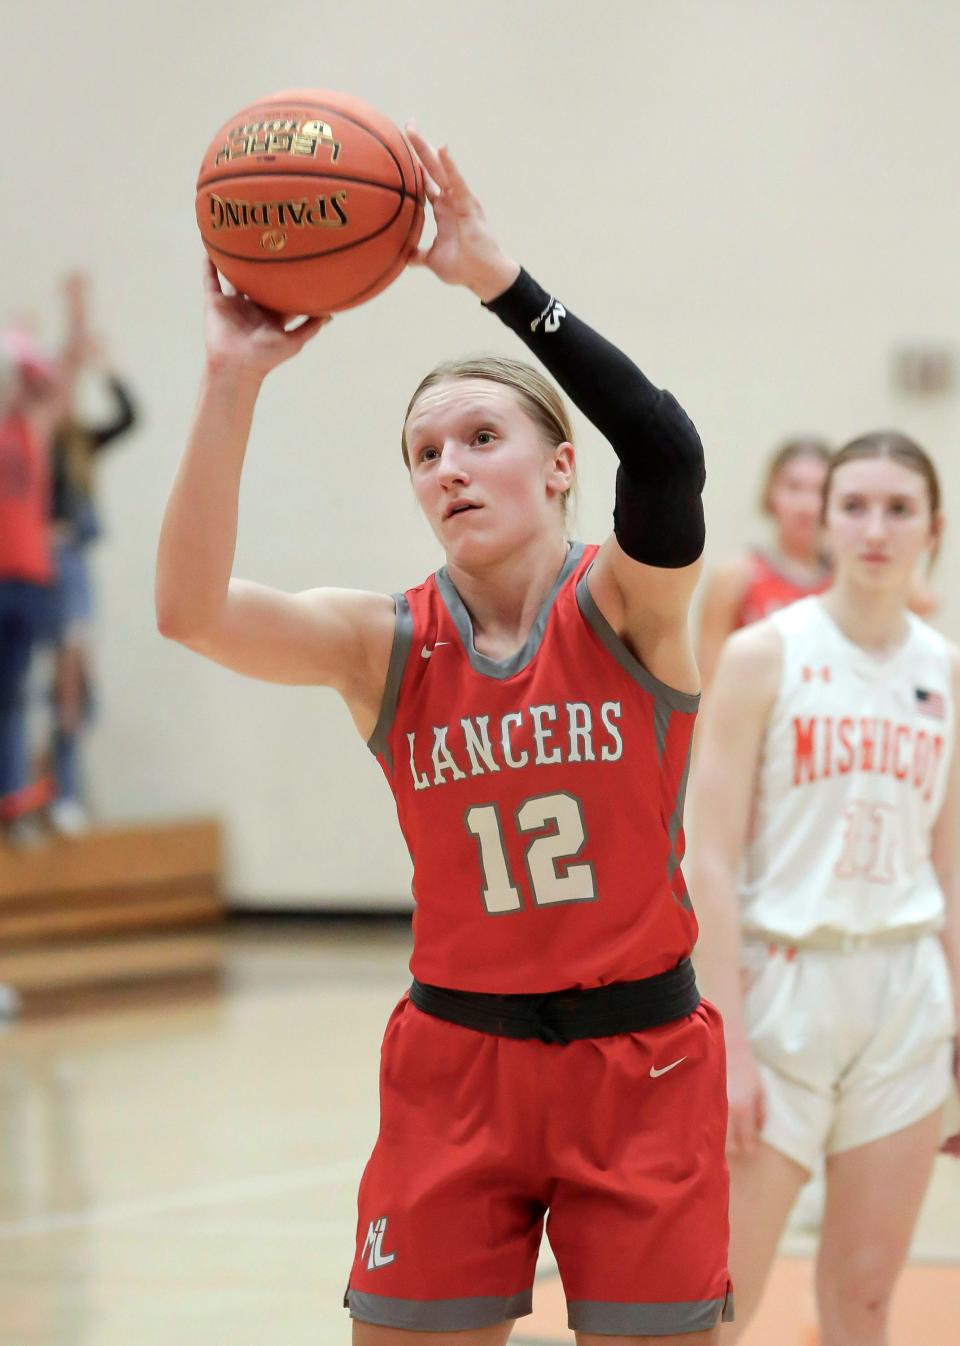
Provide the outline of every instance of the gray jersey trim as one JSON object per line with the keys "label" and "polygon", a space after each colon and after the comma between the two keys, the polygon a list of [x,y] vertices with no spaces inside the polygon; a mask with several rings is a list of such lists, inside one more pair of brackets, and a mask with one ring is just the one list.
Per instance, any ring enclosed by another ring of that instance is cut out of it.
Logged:
{"label": "gray jersey trim", "polygon": [[[683,859],[677,855],[677,839],[682,825],[692,752],[692,737],[688,748],[682,776],[678,789],[674,809],[668,824],[669,853],[668,858],[667,875],[672,893],[674,876]],[[693,906],[689,894],[685,892],[683,898],[674,898],[685,911],[693,912]]]}
{"label": "gray jersey trim", "polygon": [[378,720],[367,745],[374,755],[382,754],[392,771],[393,765],[388,739],[395,715],[402,679],[413,637],[413,620],[408,601],[403,594],[394,594],[395,614],[395,627],[386,680]]}
{"label": "gray jersey trim", "polygon": [[343,1302],[353,1318],[376,1325],[412,1330],[445,1332],[483,1328],[532,1313],[532,1288],[509,1296],[498,1296],[425,1300],[402,1299],[361,1292],[349,1288]]}
{"label": "gray jersey trim", "polygon": [[656,699],[663,702],[673,710],[694,714],[699,707],[700,693],[687,693],[669,686],[652,675],[635,657],[620,639],[598,607],[589,589],[588,581],[591,565],[583,574],[577,584],[576,596],[581,613],[609,652],[627,673]]}
{"label": "gray jersey trim", "polygon": [[460,636],[471,667],[482,675],[499,680],[506,680],[527,666],[536,653],[542,641],[552,606],[562,586],[575,569],[582,556],[584,548],[583,543],[570,543],[567,556],[550,592],[541,606],[527,639],[520,649],[506,659],[495,660],[479,652],[475,647],[473,625],[469,614],[445,567],[436,572],[436,581],[439,592]]}
{"label": "gray jersey trim", "polygon": [[571,1330],[603,1335],[644,1336],[670,1335],[709,1330],[719,1322],[734,1322],[733,1296],[729,1291],[725,1298],[699,1301],[641,1304],[583,1301],[569,1301],[568,1306],[568,1324]]}

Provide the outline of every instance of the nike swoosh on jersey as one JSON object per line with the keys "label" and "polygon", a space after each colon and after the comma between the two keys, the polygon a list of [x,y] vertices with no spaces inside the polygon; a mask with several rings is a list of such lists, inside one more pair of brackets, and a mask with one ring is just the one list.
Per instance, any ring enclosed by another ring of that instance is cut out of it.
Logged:
{"label": "nike swoosh on jersey", "polygon": [[424,644],[421,649],[421,655],[425,660],[431,657],[435,649],[441,646],[451,645],[451,642],[443,641],[437,641],[433,647],[429,647]]}
{"label": "nike swoosh on jersey", "polygon": [[662,1068],[651,1067],[649,1073],[651,1078],[656,1078],[670,1071],[687,1059],[685,1056]]}

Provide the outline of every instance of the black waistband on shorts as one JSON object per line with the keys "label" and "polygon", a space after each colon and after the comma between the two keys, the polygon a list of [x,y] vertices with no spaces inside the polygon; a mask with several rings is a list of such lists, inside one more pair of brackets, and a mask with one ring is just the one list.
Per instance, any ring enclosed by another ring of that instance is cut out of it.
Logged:
{"label": "black waistband on shorts", "polygon": [[698,1007],[700,998],[691,961],[685,958],[675,968],[648,978],[587,989],[576,988],[541,994],[492,994],[449,989],[413,981],[408,998],[420,1010],[435,1017],[482,1032],[515,1039],[538,1039],[543,1042],[562,1044],[577,1040],[643,1031],[685,1017]]}

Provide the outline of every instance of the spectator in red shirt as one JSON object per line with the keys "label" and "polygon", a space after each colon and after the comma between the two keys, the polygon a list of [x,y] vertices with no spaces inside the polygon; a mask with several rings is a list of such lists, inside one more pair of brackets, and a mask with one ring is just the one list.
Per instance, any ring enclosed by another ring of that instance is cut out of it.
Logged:
{"label": "spectator in red shirt", "polygon": [[31,657],[37,644],[48,633],[52,615],[51,602],[52,559],[51,555],[49,443],[53,428],[62,415],[69,362],[59,364],[48,358],[25,331],[13,329],[0,333],[0,601],[0,824],[8,841],[17,844],[32,838],[30,817],[46,800],[50,789],[45,783],[31,784],[26,731],[26,689]]}

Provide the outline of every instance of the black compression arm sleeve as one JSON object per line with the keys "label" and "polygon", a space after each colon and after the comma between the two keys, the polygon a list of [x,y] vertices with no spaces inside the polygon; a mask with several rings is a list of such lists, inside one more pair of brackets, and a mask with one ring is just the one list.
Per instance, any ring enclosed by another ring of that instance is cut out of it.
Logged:
{"label": "black compression arm sleeve", "polygon": [[695,427],[671,393],[656,388],[630,359],[545,292],[523,269],[511,288],[485,305],[525,342],[579,408],[611,444],[619,459],[613,530],[622,549],[635,560],[657,567],[676,568],[691,564],[702,552],[704,541],[702,494],[705,476],[702,446]]}

